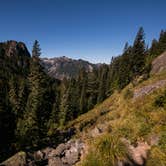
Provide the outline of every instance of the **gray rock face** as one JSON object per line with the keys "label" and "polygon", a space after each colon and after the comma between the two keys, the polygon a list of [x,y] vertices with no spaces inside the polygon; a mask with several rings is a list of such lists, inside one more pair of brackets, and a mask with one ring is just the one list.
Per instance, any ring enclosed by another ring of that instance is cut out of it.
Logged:
{"label": "gray rock face", "polygon": [[166,71],[166,52],[163,53],[155,59],[152,63],[152,67],[151,74],[155,74],[159,73],[163,71]]}
{"label": "gray rock face", "polygon": [[134,94],[133,98],[135,99],[139,97],[141,97],[148,94],[152,93],[153,91],[162,87],[166,85],[166,80],[159,80],[161,81],[157,81],[157,82],[150,85],[148,85],[134,91]]}

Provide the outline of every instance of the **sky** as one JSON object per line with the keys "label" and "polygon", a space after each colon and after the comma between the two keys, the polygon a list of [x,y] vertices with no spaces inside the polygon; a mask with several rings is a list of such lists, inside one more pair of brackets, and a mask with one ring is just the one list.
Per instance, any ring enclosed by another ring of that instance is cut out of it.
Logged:
{"label": "sky", "polygon": [[153,38],[158,38],[161,29],[166,29],[166,0],[4,0],[0,2],[0,41],[12,40],[23,41],[27,46],[30,52],[35,39],[38,40],[42,51],[42,57],[48,57],[48,58],[61,56],[65,56],[76,59],[84,59],[94,63],[109,63],[112,56],[116,56],[122,53],[125,42],[132,44],[140,26],[143,26],[146,36],[146,41],[149,46]]}

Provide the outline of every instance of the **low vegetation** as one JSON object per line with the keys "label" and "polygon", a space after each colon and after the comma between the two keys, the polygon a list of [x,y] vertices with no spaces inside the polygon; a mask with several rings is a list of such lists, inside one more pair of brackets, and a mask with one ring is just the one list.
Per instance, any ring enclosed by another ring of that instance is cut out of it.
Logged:
{"label": "low vegetation", "polygon": [[[88,121],[92,121],[95,123],[92,123],[87,126],[85,125],[83,129],[81,134],[78,129],[77,135],[80,137],[82,136],[84,140],[86,140],[89,145],[88,153],[80,165],[83,166],[91,166],[98,165],[96,166],[109,165],[116,165],[115,162],[121,161],[120,158],[124,162],[130,161],[129,154],[126,146],[119,140],[124,138],[130,142],[134,147],[139,141],[147,142],[151,147],[148,158],[147,163],[148,166],[156,166],[156,162],[163,166],[165,166],[166,144],[166,112],[165,108],[161,102],[163,103],[165,97],[166,84],[165,86],[154,91],[153,93],[145,95],[142,97],[135,100],[131,97],[128,98],[124,97],[128,91],[128,89],[132,89],[133,92],[138,87],[132,87],[132,85],[128,85],[123,91],[119,92],[115,92],[111,97],[106,100],[101,104],[94,109],[85,114],[81,116],[77,119],[70,123],[71,126],[77,127],[82,124]],[[91,135],[92,129],[100,124],[103,124],[103,121],[107,126],[107,130],[103,131],[102,135],[92,138]],[[152,78],[140,84],[139,87],[142,87],[147,82],[154,84],[155,82],[153,76]],[[100,112],[105,108],[110,110],[102,116],[99,116]],[[158,81],[159,80],[166,76],[164,72]],[[157,100],[161,100],[157,106],[156,103]],[[155,139],[158,140],[155,143]]]}
{"label": "low vegetation", "polygon": [[106,134],[101,136],[95,140],[93,140],[93,145],[90,150],[88,155],[87,155],[85,160],[83,161],[82,166],[113,166],[120,162],[127,162],[128,155],[128,151],[126,145],[117,137],[110,134]]}

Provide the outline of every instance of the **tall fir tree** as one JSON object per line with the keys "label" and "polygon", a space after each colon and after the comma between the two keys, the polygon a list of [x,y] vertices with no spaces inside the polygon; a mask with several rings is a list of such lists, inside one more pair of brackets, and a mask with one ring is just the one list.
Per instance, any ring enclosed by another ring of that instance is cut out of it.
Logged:
{"label": "tall fir tree", "polygon": [[145,42],[145,36],[144,32],[143,27],[140,27],[138,31],[135,39],[134,42],[132,49],[132,56],[130,57],[131,59],[132,70],[133,76],[136,76],[142,74],[143,70],[144,72],[145,60],[146,56],[145,55],[145,47],[146,49]]}
{"label": "tall fir tree", "polygon": [[36,39],[33,45],[32,53],[32,57],[39,58],[41,54],[41,51],[39,43]]}
{"label": "tall fir tree", "polygon": [[47,132],[47,125],[51,111],[49,109],[51,108],[50,103],[49,92],[47,88],[49,83],[48,78],[45,73],[42,66],[41,67],[39,57],[40,53],[40,49],[36,46],[36,41],[33,47],[33,56],[30,65],[30,72],[28,77],[29,85],[30,92],[27,100],[26,109],[24,116],[24,119],[18,123],[18,127],[17,130],[22,142],[26,144],[30,144],[34,147],[38,147],[37,146],[45,136]]}

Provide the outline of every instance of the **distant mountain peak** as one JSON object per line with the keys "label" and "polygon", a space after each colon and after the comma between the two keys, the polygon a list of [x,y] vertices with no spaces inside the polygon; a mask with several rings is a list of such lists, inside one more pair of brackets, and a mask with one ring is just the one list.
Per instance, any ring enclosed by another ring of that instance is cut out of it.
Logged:
{"label": "distant mountain peak", "polygon": [[42,64],[45,68],[47,72],[50,76],[55,78],[60,79],[62,80],[64,77],[68,78],[72,77],[76,77],[78,74],[81,68],[86,68],[84,69],[88,72],[90,72],[98,66],[87,61],[80,59],[77,60],[64,56],[61,57],[47,58],[42,58],[41,61]]}

